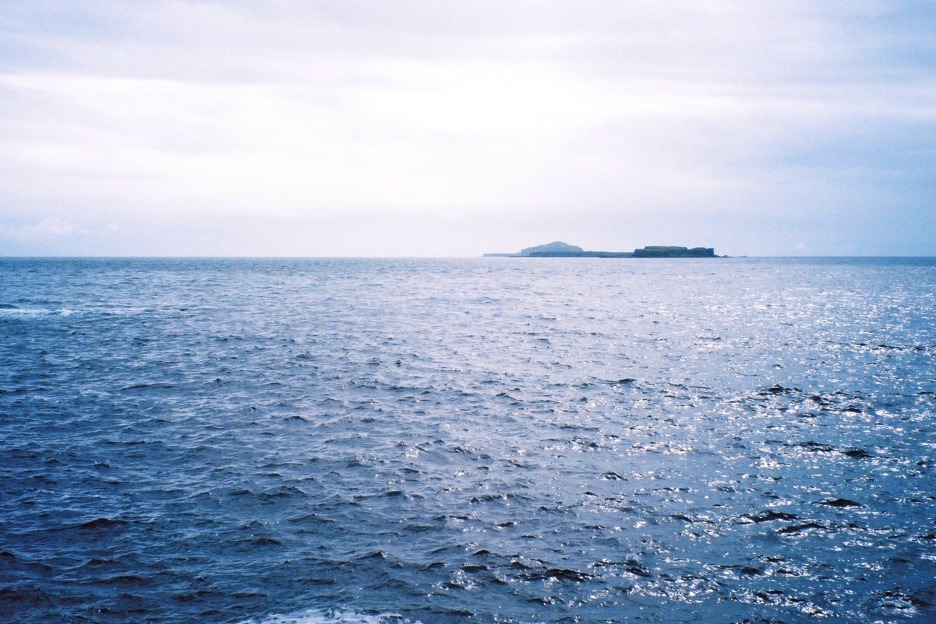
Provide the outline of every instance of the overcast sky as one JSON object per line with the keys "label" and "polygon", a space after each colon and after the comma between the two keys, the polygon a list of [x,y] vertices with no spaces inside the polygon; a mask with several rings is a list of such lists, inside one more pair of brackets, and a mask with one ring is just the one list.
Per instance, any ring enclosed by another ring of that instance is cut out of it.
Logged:
{"label": "overcast sky", "polygon": [[561,240],[590,249],[627,250],[648,244],[705,245],[730,255],[936,255],[936,2],[874,1],[461,1],[236,1],[4,0],[0,5],[0,255],[472,256]]}

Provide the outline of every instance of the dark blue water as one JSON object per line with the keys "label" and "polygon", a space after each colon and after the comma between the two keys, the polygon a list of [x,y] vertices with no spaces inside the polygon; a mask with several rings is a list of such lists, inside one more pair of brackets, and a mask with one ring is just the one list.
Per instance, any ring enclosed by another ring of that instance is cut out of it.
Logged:
{"label": "dark blue water", "polygon": [[936,260],[635,260],[494,258],[463,260],[0,260],[0,620],[7,622],[327,623],[332,622],[814,622],[933,622],[936,615]]}

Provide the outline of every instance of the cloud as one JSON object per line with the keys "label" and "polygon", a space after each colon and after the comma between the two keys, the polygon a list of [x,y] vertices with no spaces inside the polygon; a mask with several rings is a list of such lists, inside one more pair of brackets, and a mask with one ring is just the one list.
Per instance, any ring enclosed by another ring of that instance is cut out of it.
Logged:
{"label": "cloud", "polygon": [[[738,2],[497,2],[254,3],[102,1],[66,4],[41,1],[9,3],[0,19],[0,221],[39,224],[47,217],[66,223],[123,223],[129,240],[137,227],[157,233],[160,221],[225,236],[192,235],[191,254],[205,238],[231,241],[220,253],[281,249],[281,223],[322,224],[341,231],[347,253],[376,248],[368,222],[384,222],[384,231],[421,231],[444,242],[418,248],[481,251],[506,228],[520,245],[563,236],[562,228],[588,239],[581,244],[614,248],[691,236],[716,236],[736,253],[781,252],[806,229],[821,227],[844,233],[815,243],[812,253],[831,253],[857,238],[870,241],[887,216],[912,224],[925,209],[936,163],[936,46],[931,39],[935,18],[908,1],[835,5],[806,1],[777,4]],[[933,240],[908,229],[878,251],[918,250]],[[231,234],[244,220],[270,223],[266,243]],[[114,239],[84,237],[111,246]]]}
{"label": "cloud", "polygon": [[36,241],[47,241],[51,239],[65,238],[81,231],[80,227],[75,223],[55,217],[47,217],[38,223],[15,226],[4,225],[0,231],[0,236],[27,242]]}

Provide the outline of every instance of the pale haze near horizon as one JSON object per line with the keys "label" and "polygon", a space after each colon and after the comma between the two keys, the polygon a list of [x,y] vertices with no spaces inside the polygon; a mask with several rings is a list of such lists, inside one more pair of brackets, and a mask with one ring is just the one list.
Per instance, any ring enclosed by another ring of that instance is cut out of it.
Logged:
{"label": "pale haze near horizon", "polygon": [[0,255],[313,256],[477,256],[562,240],[588,249],[625,250],[652,244],[707,246],[729,255],[936,255],[936,3],[928,2],[418,2],[64,2],[6,0],[0,8]]}

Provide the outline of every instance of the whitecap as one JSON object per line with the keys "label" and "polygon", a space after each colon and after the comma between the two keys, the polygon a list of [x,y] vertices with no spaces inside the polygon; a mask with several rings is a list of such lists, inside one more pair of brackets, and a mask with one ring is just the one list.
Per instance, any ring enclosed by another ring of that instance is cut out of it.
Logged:
{"label": "whitecap", "polygon": [[377,615],[365,614],[350,610],[331,610],[325,611],[312,609],[293,614],[281,615],[272,615],[260,620],[248,620],[240,624],[385,624],[389,623],[404,624],[420,624],[420,622],[404,618],[398,614],[381,614]]}
{"label": "whitecap", "polygon": [[5,306],[7,307],[0,307],[0,317],[15,318],[32,317],[53,314],[57,311],[40,308],[28,308]]}

